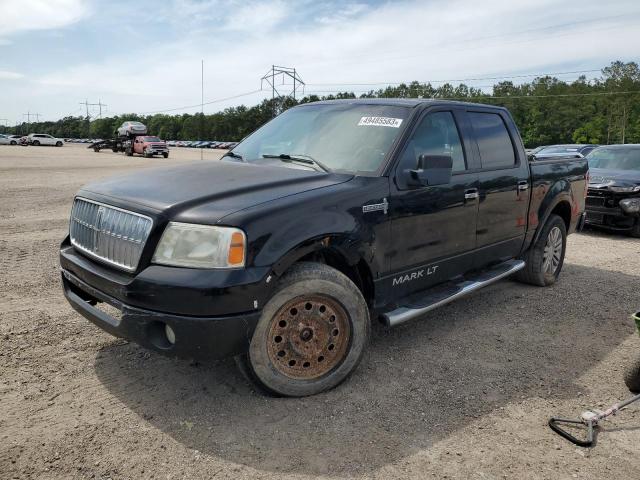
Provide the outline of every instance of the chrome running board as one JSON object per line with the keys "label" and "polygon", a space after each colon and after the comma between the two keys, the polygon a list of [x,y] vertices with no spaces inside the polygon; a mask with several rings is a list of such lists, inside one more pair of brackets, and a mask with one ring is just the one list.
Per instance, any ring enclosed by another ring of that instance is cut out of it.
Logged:
{"label": "chrome running board", "polygon": [[500,280],[524,268],[526,263],[521,260],[510,260],[474,275],[452,286],[426,291],[422,298],[415,295],[409,297],[407,304],[394,310],[381,315],[384,324],[391,327],[404,323],[437,308],[476,291]]}

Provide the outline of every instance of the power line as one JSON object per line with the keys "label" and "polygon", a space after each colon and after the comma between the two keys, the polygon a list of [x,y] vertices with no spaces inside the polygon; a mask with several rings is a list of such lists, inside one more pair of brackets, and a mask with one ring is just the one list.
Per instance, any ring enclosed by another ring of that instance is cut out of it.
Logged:
{"label": "power line", "polygon": [[193,105],[172,108],[152,111],[139,112],[140,115],[145,115],[149,114],[162,113],[188,109],[193,108],[201,107],[205,105],[209,105],[222,102],[229,100],[235,99],[261,92],[263,90],[261,89],[256,90],[228,97],[213,100]]}
{"label": "power line", "polygon": [[[511,75],[488,77],[478,77],[455,79],[425,80],[420,83],[437,83],[460,82],[472,81],[493,80],[520,78],[541,77],[559,75],[578,74],[600,72],[600,69],[593,69],[591,70],[583,70],[563,72],[533,73],[529,74]],[[410,84],[410,82],[374,82],[372,83],[314,83],[306,84],[309,86],[365,86]]]}

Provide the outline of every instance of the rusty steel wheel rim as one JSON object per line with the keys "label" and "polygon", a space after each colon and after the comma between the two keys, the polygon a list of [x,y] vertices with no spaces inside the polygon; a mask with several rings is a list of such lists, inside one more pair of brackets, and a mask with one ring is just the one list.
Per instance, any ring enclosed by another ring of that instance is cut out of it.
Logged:
{"label": "rusty steel wheel rim", "polygon": [[269,359],[277,371],[290,378],[308,380],[322,377],[337,367],[344,359],[351,339],[351,325],[347,312],[341,304],[328,296],[315,295],[313,296],[302,296],[291,300],[281,307],[273,318],[269,329],[268,346]]}

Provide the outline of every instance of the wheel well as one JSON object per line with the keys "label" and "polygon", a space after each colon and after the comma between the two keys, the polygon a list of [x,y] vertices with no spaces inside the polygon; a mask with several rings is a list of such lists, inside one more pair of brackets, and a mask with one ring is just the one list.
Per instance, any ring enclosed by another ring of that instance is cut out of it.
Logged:
{"label": "wheel well", "polygon": [[561,217],[565,224],[567,231],[569,230],[571,219],[571,208],[569,202],[566,201],[562,201],[556,205],[550,214],[555,214]]}
{"label": "wheel well", "polygon": [[322,249],[310,253],[299,259],[298,262],[304,261],[322,263],[332,267],[344,274],[356,285],[363,295],[367,304],[371,307],[374,302],[374,284],[371,272],[367,264],[361,258],[357,264],[350,264],[344,256],[334,250],[328,249]]}

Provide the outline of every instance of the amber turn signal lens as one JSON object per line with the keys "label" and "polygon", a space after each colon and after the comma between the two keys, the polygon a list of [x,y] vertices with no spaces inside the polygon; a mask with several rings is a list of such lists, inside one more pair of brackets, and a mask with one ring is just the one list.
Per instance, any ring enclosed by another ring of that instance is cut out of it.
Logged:
{"label": "amber turn signal lens", "polygon": [[244,235],[240,232],[234,232],[231,238],[231,242],[228,255],[228,262],[230,266],[240,266],[244,264],[245,250],[245,242]]}

